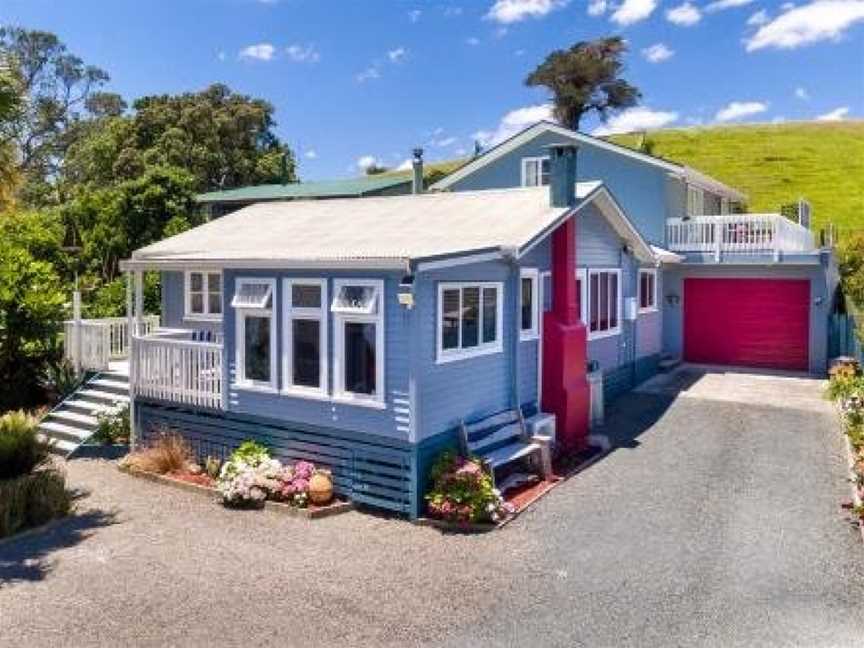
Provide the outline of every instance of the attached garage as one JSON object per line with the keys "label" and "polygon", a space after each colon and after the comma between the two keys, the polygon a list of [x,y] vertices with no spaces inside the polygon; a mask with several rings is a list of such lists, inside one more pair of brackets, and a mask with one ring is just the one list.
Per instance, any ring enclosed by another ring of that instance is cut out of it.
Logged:
{"label": "attached garage", "polygon": [[689,362],[805,371],[809,370],[810,311],[810,281],[805,279],[706,278],[684,278],[683,317],[684,359]]}

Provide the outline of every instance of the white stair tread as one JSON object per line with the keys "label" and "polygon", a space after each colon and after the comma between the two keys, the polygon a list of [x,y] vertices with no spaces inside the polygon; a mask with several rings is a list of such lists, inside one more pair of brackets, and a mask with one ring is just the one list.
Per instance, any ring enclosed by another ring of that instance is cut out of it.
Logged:
{"label": "white stair tread", "polygon": [[108,403],[83,400],[77,399],[66,400],[63,406],[76,410],[87,410],[94,416],[96,412],[109,409],[110,405]]}
{"label": "white stair tread", "polygon": [[47,418],[50,420],[55,420],[59,422],[68,421],[73,421],[82,424],[95,427],[97,423],[97,419],[94,415],[84,414],[70,410],[61,409],[63,410],[56,410],[48,414]]}
{"label": "white stair tread", "polygon": [[128,394],[119,394],[101,391],[94,389],[84,389],[77,392],[78,396],[85,399],[89,398],[101,400],[113,401],[127,403],[129,402],[129,398]]}
{"label": "white stair tread", "polygon": [[114,389],[124,391],[128,391],[130,385],[126,382],[123,382],[106,378],[99,378],[89,382],[87,387],[94,387],[108,389]]}
{"label": "white stair tread", "polygon": [[482,455],[485,460],[494,468],[527,455],[540,449],[539,444],[519,441],[502,447]]}
{"label": "white stair tread", "polygon": [[82,441],[91,436],[92,432],[87,430],[57,422],[49,421],[43,421],[38,428],[44,432],[48,432],[56,434],[60,434],[78,439]]}

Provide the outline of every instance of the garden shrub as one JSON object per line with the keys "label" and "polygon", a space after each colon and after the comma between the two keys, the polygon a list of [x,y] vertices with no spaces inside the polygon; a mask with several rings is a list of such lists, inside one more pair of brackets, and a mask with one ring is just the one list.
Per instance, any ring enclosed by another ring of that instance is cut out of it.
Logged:
{"label": "garden shrub", "polygon": [[193,454],[188,444],[178,433],[164,430],[158,434],[155,440],[141,449],[130,454],[124,459],[123,464],[134,469],[161,474],[166,474],[170,472],[183,470],[192,462]]}
{"label": "garden shrub", "polygon": [[53,470],[39,470],[30,474],[25,474],[12,479],[0,480],[0,537],[11,535],[25,529],[41,525],[51,520],[68,514],[71,507],[71,496],[65,487],[65,477],[60,471]]}
{"label": "garden shrub", "polygon": [[500,494],[493,486],[492,478],[477,460],[463,458],[452,451],[446,451],[440,455],[432,467],[430,475],[432,486],[427,496],[429,514],[433,517],[456,523],[498,522],[513,510],[504,501]]}
{"label": "garden shrub", "polygon": [[38,434],[38,419],[20,410],[6,413],[0,419],[0,480],[12,479],[29,473],[46,464],[49,460],[50,447],[47,442],[41,440]]}
{"label": "garden shrub", "polygon": [[129,438],[131,429],[130,424],[130,409],[128,404],[118,403],[111,408],[101,411],[96,414],[97,424],[96,430],[92,437],[94,441],[107,445],[111,445],[119,443],[127,443]]}

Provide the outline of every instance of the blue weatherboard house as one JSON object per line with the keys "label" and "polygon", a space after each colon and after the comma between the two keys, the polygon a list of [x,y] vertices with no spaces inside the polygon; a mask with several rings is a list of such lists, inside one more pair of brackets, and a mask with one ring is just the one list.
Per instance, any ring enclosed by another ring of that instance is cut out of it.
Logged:
{"label": "blue weatherboard house", "polygon": [[[554,430],[546,413],[556,416],[558,446],[580,447],[587,433],[589,388],[596,418],[601,390],[609,399],[652,375],[660,365],[682,360],[823,372],[826,364],[826,324],[836,280],[829,251],[816,249],[803,212],[798,223],[777,214],[740,214],[745,196],[695,171],[542,122],[481,155],[422,195],[258,203],[138,251],[122,264],[129,276],[130,386],[134,425],[139,442],[165,426],[182,432],[200,455],[224,455],[246,438],[262,440],[282,459],[306,458],[332,468],[337,491],[355,501],[415,516],[421,514],[429,464],[442,449],[463,444],[497,466],[541,456],[549,438],[532,432]],[[154,327],[143,316],[143,272],[161,273],[162,321]]]}

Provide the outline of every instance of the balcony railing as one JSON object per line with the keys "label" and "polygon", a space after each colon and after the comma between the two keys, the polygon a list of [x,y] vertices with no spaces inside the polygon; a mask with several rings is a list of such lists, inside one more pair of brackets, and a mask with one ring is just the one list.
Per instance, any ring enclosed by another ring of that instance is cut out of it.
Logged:
{"label": "balcony railing", "polygon": [[[129,341],[128,318],[81,319],[76,327],[76,320],[68,320],[64,322],[64,355],[68,361],[84,370],[102,371],[109,369],[109,361],[127,359],[129,352]],[[147,334],[159,326],[159,316],[145,316],[142,320],[142,334]]]}
{"label": "balcony railing", "polygon": [[148,336],[133,336],[130,363],[130,390],[133,395],[176,403],[219,409],[223,408],[223,346],[221,342],[192,341],[192,331],[162,330]]}
{"label": "balcony railing", "polygon": [[815,250],[813,233],[806,228],[778,214],[738,214],[740,215],[695,216],[688,219],[675,218],[667,220],[667,245],[674,252],[700,252],[714,254],[718,261],[723,254],[762,254],[769,253],[777,256],[781,253],[805,253]]}

